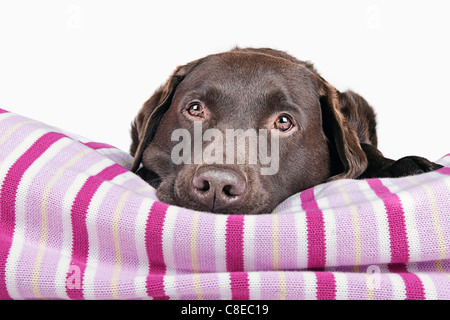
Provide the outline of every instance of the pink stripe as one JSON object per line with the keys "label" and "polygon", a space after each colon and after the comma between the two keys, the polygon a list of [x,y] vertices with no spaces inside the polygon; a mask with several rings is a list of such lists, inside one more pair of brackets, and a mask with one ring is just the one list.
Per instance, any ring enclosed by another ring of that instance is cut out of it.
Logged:
{"label": "pink stripe", "polygon": [[116,149],[116,147],[110,145],[105,143],[95,142],[88,142],[83,144],[93,149],[98,150],[96,149],[108,148],[112,148]]}
{"label": "pink stripe", "polygon": [[325,230],[324,226],[323,213],[319,208],[314,196],[314,189],[312,188],[303,191],[300,195],[302,208],[306,211],[306,215],[308,239],[308,268],[322,268],[325,266],[326,258]]}
{"label": "pink stripe", "polygon": [[226,236],[226,266],[228,272],[244,271],[244,252],[243,243],[244,221],[244,215],[231,215],[227,217]]}
{"label": "pink stripe", "polygon": [[164,222],[168,205],[160,202],[155,202],[150,210],[146,225],[145,239],[147,254],[149,261],[149,274],[146,282],[147,294],[155,299],[165,300],[170,298],[165,294],[164,285],[164,275],[166,271],[166,267],[163,254],[163,246],[162,242]]}
{"label": "pink stripe", "polygon": [[30,166],[54,143],[65,136],[58,133],[52,132],[44,135],[35,142],[11,167],[8,172],[2,185],[0,196],[0,232],[1,236],[0,243],[0,299],[11,299],[7,291],[5,270],[7,260],[13,237],[15,222],[15,205],[17,188],[23,175]]}
{"label": "pink stripe", "polygon": [[388,263],[388,268],[389,272],[396,273],[407,273],[408,271],[405,263],[390,263],[389,265]]}
{"label": "pink stripe", "polygon": [[391,255],[391,263],[405,263],[409,261],[409,247],[407,237],[404,213],[400,199],[397,194],[392,193],[388,188],[383,185],[381,179],[368,179],[367,182],[376,194],[383,202],[386,209],[389,227]]}
{"label": "pink stripe", "polygon": [[388,266],[389,272],[399,274],[402,278],[404,282],[406,291],[406,300],[425,300],[425,294],[423,284],[420,279],[417,275],[409,272],[408,271],[405,264],[400,263],[398,264],[389,264]]}
{"label": "pink stripe", "polygon": [[336,298],[336,284],[334,276],[331,272],[317,272],[315,273],[317,280],[317,299],[320,300],[335,300]]}
{"label": "pink stripe", "polygon": [[450,175],[450,167],[446,167],[436,170],[438,172],[442,174],[449,175]]}
{"label": "pink stripe", "polygon": [[243,245],[244,229],[244,215],[231,215],[227,217],[226,234],[226,263],[227,271],[230,272],[232,299],[239,300],[249,299],[249,286],[247,273],[244,272],[244,249]]}
{"label": "pink stripe", "polygon": [[0,108],[0,114],[5,113],[9,113],[9,111],[5,110]]}
{"label": "pink stripe", "polygon": [[[109,181],[121,174],[122,174],[128,171],[118,164],[113,164],[100,172],[94,176],[90,176],[86,181],[76,196],[71,209],[71,220],[72,224],[73,248],[70,266],[74,265],[78,267],[80,271],[80,287],[76,288],[70,288],[66,285],[66,291],[69,298],[79,300],[84,299],[82,286],[83,287],[84,272],[86,267],[89,247],[88,234],[86,222],[86,214],[93,196],[97,190],[104,181]],[[73,274],[68,272],[67,279]]]}
{"label": "pink stripe", "polygon": [[232,300],[249,300],[249,285],[248,274],[245,272],[231,272],[230,275],[230,283],[232,296]]}

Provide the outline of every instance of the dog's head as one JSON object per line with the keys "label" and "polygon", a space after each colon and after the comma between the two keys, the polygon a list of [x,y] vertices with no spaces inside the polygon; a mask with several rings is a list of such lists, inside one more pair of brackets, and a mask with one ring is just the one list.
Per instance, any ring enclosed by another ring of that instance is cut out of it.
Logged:
{"label": "dog's head", "polygon": [[155,92],[140,110],[132,126],[132,143],[130,152],[135,158],[132,170],[156,188],[159,199],[166,203],[203,211],[232,214],[270,213],[278,204],[293,194],[327,181],[339,178],[355,178],[363,172],[368,163],[354,131],[348,124],[340,109],[339,95],[337,90],[320,77],[311,64],[300,61],[283,52],[267,49],[236,49],[231,51],[206,57],[177,68],[165,85]]}

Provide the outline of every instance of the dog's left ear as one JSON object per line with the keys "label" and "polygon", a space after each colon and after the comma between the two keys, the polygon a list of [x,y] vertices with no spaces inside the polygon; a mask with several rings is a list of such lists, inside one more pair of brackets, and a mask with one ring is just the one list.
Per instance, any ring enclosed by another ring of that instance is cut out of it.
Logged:
{"label": "dog's left ear", "polygon": [[331,160],[331,176],[328,181],[347,178],[351,179],[359,177],[365,170],[368,164],[367,158],[360,145],[360,143],[354,128],[348,122],[346,118],[340,109],[339,95],[337,90],[322,78],[319,75],[316,79],[322,114],[322,123],[324,132],[328,140]]}
{"label": "dog's left ear", "polygon": [[195,61],[186,65],[177,67],[166,83],[157,90],[154,93],[144,104],[132,124],[131,135],[132,142],[130,148],[130,154],[135,158],[131,170],[132,172],[136,173],[139,168],[145,148],[149,145],[155,134],[158,126],[165,113],[166,113],[170,106],[176,89],[188,73],[197,65],[199,61]]}

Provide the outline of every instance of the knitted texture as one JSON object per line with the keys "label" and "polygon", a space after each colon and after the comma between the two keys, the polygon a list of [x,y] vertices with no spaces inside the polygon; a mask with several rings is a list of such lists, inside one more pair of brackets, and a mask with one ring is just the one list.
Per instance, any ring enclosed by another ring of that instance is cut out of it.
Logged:
{"label": "knitted texture", "polygon": [[419,175],[393,179],[342,180],[320,185],[292,196],[277,207],[272,215],[227,215],[193,211],[159,202],[154,189],[130,171],[132,159],[128,154],[109,145],[95,142],[0,109],[0,299],[343,299],[450,299],[450,154],[437,161],[445,167],[437,171]]}

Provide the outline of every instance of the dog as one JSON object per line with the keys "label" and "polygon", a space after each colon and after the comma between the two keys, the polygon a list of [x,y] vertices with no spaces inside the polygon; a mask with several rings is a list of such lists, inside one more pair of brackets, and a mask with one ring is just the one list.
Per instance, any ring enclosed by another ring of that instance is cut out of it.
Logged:
{"label": "dog", "polygon": [[[135,158],[131,170],[157,189],[157,196],[162,202],[199,211],[228,214],[256,214],[271,213],[276,206],[289,197],[299,192],[326,182],[341,179],[361,179],[377,177],[399,177],[432,171],[442,167],[419,156],[407,156],[396,161],[384,157],[377,147],[376,118],[374,111],[364,98],[352,91],[340,92],[319,75],[311,62],[300,61],[286,52],[268,48],[235,48],[229,51],[211,55],[178,67],[166,82],[143,105],[132,124],[130,154]],[[275,147],[269,137],[276,138],[279,161],[272,174],[262,174],[262,159],[249,163],[250,151],[236,146],[211,154],[217,160],[231,154],[231,163],[212,162],[210,155],[196,162],[189,160],[205,151],[214,139],[202,139],[191,155],[184,149],[185,162],[173,161],[174,151],[180,140],[174,139],[174,130],[181,129],[186,133],[195,135],[196,126],[203,132],[212,128],[217,135],[231,129],[243,130],[266,130],[270,135],[259,141],[268,143],[268,149]],[[236,162],[237,155],[247,156],[244,162]]]}

